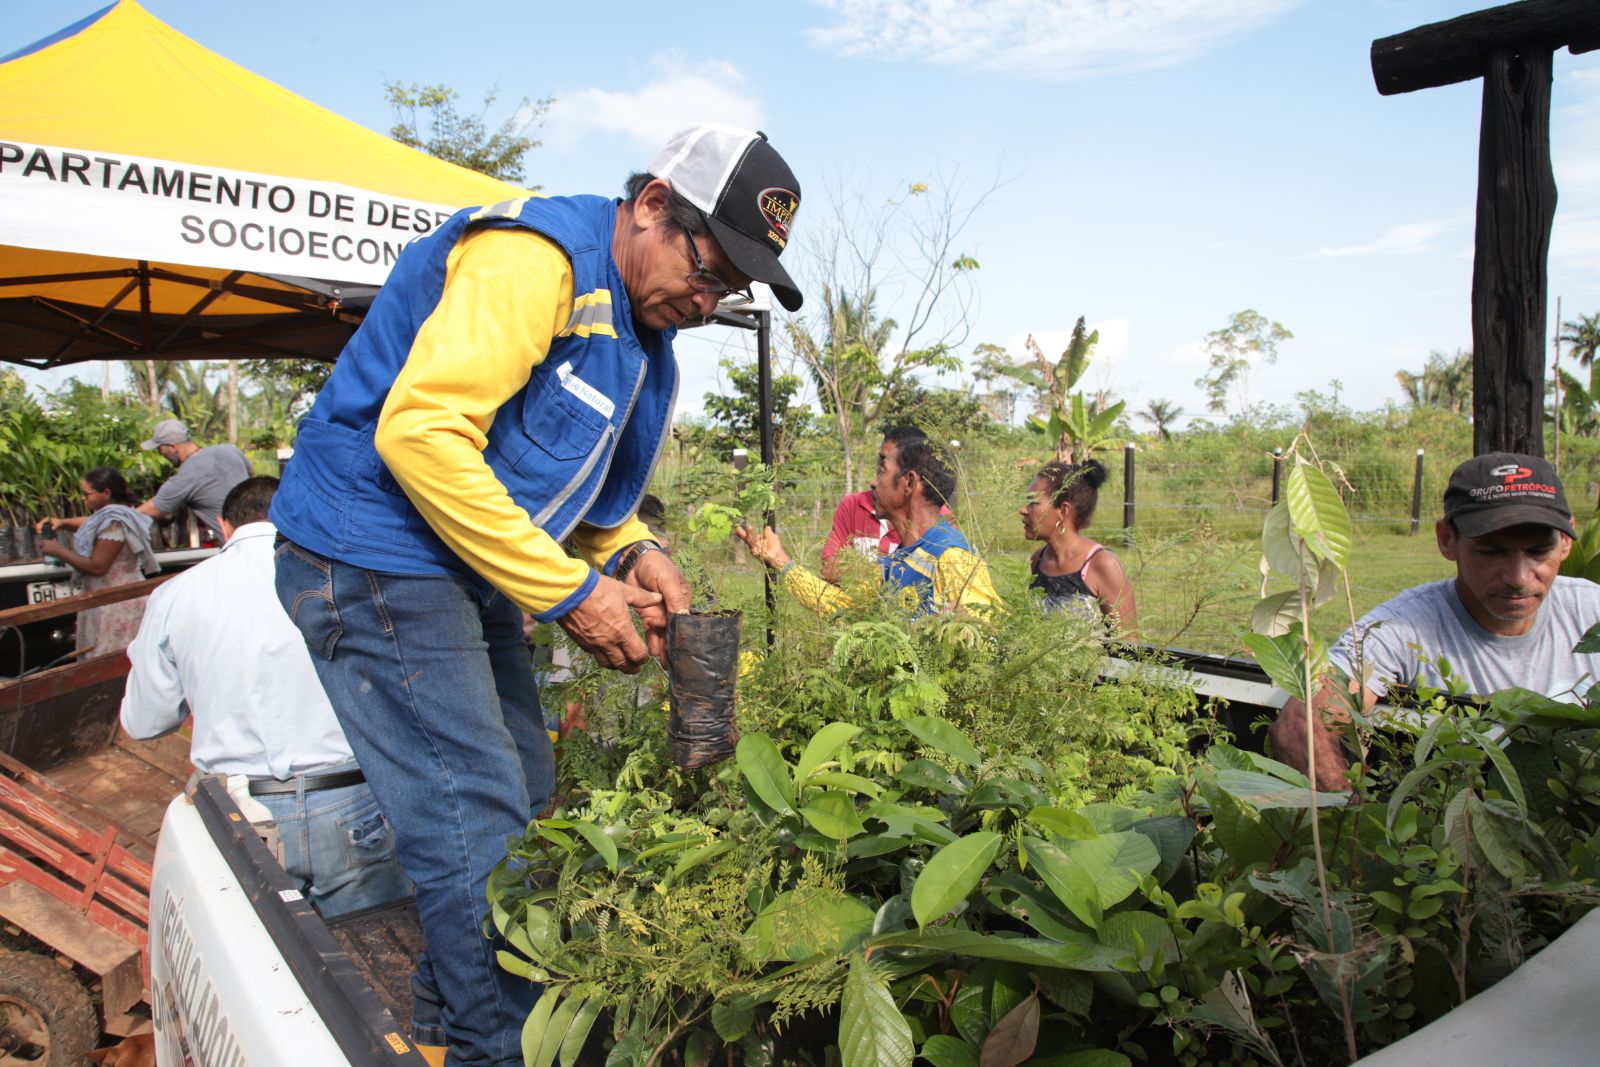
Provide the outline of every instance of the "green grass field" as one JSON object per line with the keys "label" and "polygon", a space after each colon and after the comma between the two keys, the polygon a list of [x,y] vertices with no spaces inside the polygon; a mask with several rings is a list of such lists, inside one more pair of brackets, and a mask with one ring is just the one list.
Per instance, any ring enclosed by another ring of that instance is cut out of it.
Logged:
{"label": "green grass field", "polygon": [[[1119,545],[1120,530],[1103,535],[1123,559],[1135,583],[1142,637],[1151,643],[1213,653],[1244,654],[1239,637],[1248,630],[1250,611],[1260,593],[1259,549],[1250,543],[1216,538],[1203,532],[1137,538],[1132,548]],[[1385,531],[1357,532],[1350,570],[1350,597],[1357,617],[1410,586],[1452,576],[1454,566],[1439,555],[1430,525],[1414,537]],[[765,624],[760,567],[733,550],[706,552],[709,572],[728,603],[744,608],[753,628]],[[1000,593],[1018,603],[1027,584],[1029,555],[1034,547],[1017,535],[993,538],[984,550]],[[1313,628],[1331,642],[1350,624],[1350,607],[1343,595],[1313,613]],[[795,557],[815,569],[823,536],[807,539],[806,531],[790,531],[790,547]]]}

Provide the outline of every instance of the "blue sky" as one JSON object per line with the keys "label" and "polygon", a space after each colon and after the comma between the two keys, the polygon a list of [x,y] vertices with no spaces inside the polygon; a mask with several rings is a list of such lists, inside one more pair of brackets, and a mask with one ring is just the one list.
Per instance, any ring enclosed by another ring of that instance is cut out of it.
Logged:
{"label": "blue sky", "polygon": [[[1420,368],[1430,351],[1469,348],[1471,263],[1481,85],[1474,82],[1386,98],[1375,91],[1368,58],[1372,39],[1490,5],[1459,0],[862,0],[693,5],[561,4],[483,0],[464,9],[404,0],[217,4],[214,0],[143,0],[150,11],[200,43],[314,101],[381,132],[393,123],[381,88],[386,79],[452,85],[470,104],[498,85],[497,121],[523,97],[557,97],[527,172],[549,192],[614,192],[676,125],[709,118],[761,127],[800,175],[805,198],[794,229],[793,272],[810,277],[825,221],[852,196],[875,206],[917,181],[974,194],[1002,178],[956,244],[980,263],[967,345],[990,341],[1018,355],[1029,332],[1054,354],[1080,314],[1103,338],[1088,384],[1111,389],[1136,409],[1159,397],[1200,413],[1203,335],[1252,307],[1296,334],[1251,384],[1254,398],[1289,405],[1297,392],[1341,380],[1344,400],[1363,410],[1400,397],[1393,372]],[[1600,311],[1600,54],[1576,55],[1556,53],[1551,136],[1559,202],[1550,257],[1551,331],[1557,294],[1565,317]],[[679,409],[693,413],[716,382],[716,359],[748,349],[747,336],[716,329],[679,346],[686,373]],[[96,0],[0,5],[0,54],[94,11]]]}

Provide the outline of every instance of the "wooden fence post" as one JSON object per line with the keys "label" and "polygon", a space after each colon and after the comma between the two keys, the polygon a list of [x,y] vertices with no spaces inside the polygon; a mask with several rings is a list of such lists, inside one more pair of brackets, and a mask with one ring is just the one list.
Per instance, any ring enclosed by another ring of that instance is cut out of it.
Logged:
{"label": "wooden fence post", "polygon": [[1424,449],[1418,448],[1416,456],[1411,509],[1410,536],[1416,536],[1419,532],[1424,463]]}
{"label": "wooden fence post", "polygon": [[1131,441],[1124,445],[1124,493],[1123,526],[1124,530],[1132,530],[1135,522],[1135,446]]}
{"label": "wooden fence post", "polygon": [[1282,452],[1281,447],[1274,447],[1273,454],[1271,476],[1271,505],[1276,506],[1280,499]]}

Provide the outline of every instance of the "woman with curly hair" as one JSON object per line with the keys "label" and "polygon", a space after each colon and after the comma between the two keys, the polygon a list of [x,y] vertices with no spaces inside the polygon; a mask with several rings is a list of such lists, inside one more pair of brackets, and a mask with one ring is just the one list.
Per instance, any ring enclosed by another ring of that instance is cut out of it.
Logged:
{"label": "woman with curly hair", "polygon": [[1046,610],[1067,610],[1106,620],[1125,637],[1136,638],[1136,606],[1132,586],[1115,554],[1082,534],[1094,514],[1099,488],[1108,477],[1104,465],[1091,458],[1077,465],[1055,460],[1042,467],[1030,484],[1027,500],[1019,511],[1026,539],[1046,542],[1031,558],[1032,588],[1043,591]]}

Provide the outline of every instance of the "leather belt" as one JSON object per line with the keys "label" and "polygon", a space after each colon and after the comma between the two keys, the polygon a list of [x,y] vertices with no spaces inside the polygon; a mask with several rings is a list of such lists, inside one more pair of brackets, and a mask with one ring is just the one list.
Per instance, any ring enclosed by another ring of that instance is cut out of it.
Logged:
{"label": "leather belt", "polygon": [[358,770],[330,774],[298,776],[286,781],[273,779],[251,780],[248,785],[248,793],[252,796],[293,794],[299,791],[302,778],[304,793],[346,787],[363,783],[365,779],[363,772]]}

